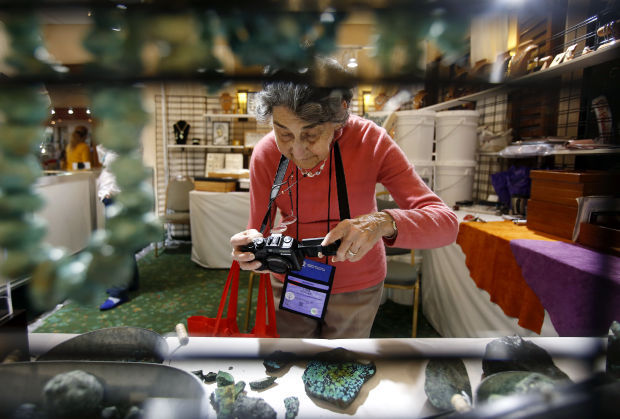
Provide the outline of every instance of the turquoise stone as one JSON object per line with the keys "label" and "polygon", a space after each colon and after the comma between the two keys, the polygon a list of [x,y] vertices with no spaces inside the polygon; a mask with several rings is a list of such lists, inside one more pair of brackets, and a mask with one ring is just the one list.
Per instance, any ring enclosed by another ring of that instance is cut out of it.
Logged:
{"label": "turquoise stone", "polygon": [[17,249],[32,245],[39,242],[46,234],[46,221],[42,218],[38,216],[27,216],[29,217],[17,218],[12,217],[0,220],[0,247],[10,249]]}
{"label": "turquoise stone", "polygon": [[286,410],[285,415],[285,419],[293,419],[298,415],[299,411],[299,400],[296,396],[292,396],[284,399],[285,408]]}
{"label": "turquoise stone", "polygon": [[224,371],[218,371],[217,377],[216,378],[216,382],[218,387],[222,387],[232,385],[234,384],[234,380],[233,376],[229,373]]}
{"label": "turquoise stone", "polygon": [[110,170],[114,172],[120,189],[133,188],[141,184],[150,177],[150,171],[143,166],[142,159],[138,154],[133,153],[130,155],[120,156],[110,164]]}
{"label": "turquoise stone", "polygon": [[10,124],[0,124],[0,144],[4,149],[6,151],[18,156],[24,156],[30,153],[35,153],[39,152],[39,147],[45,137],[44,128],[39,126],[18,125]]}
{"label": "turquoise stone", "polygon": [[45,205],[44,199],[40,196],[31,188],[20,191],[16,191],[13,193],[8,194],[0,189],[0,218],[19,217],[20,214],[25,213],[32,213],[37,211]]}
{"label": "turquoise stone", "polygon": [[42,174],[41,166],[38,159],[33,155],[17,158],[4,153],[0,153],[0,187],[7,192],[11,192],[15,191],[20,192],[30,189],[33,184]]}
{"label": "turquoise stone", "polygon": [[140,146],[142,126],[144,125],[127,122],[122,120],[118,121],[109,119],[105,119],[94,129],[96,137],[100,139],[100,143],[105,147],[120,154],[124,154],[137,148]]}
{"label": "turquoise stone", "polygon": [[[325,401],[343,409],[349,406],[355,399],[358,395],[364,383],[370,379],[376,373],[376,367],[374,363],[363,364],[355,361],[343,361],[339,359],[329,360],[313,360],[309,362],[302,376],[305,387],[306,393],[311,396]],[[341,348],[334,351],[345,351]]]}
{"label": "turquoise stone", "polygon": [[259,380],[251,381],[249,384],[251,389],[256,391],[257,390],[261,390],[269,387],[276,381],[277,377],[269,376],[263,378]]}

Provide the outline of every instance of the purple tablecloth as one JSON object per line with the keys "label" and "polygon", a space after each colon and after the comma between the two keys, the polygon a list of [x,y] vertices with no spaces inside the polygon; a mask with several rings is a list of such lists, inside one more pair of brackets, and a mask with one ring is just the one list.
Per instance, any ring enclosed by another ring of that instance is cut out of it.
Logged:
{"label": "purple tablecloth", "polygon": [[523,239],[510,240],[511,249],[518,264],[521,268],[524,279],[540,300],[557,332],[561,336],[601,336],[606,334],[613,320],[620,320],[620,258],[595,251],[573,244],[556,241],[546,241]]}

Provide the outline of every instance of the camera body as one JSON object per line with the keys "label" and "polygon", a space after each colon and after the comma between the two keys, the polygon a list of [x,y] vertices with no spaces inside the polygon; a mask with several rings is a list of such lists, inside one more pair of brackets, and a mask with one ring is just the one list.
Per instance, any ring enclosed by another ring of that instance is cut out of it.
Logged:
{"label": "camera body", "polygon": [[268,238],[262,238],[262,237],[254,239],[252,243],[241,247],[241,251],[254,253],[255,259],[262,263],[258,270],[269,270],[276,273],[284,273],[301,269],[304,257],[317,257],[319,252],[326,256],[335,255],[340,243],[339,240],[327,246],[321,246],[322,238],[316,238],[304,239],[300,242],[290,236],[285,236],[281,234],[271,234]]}

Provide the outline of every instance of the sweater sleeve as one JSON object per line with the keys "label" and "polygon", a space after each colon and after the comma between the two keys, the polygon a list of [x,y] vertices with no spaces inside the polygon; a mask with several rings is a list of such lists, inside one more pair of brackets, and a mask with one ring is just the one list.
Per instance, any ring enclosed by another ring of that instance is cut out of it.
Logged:
{"label": "sweater sleeve", "polygon": [[400,208],[386,210],[395,221],[398,229],[398,235],[394,240],[385,242],[389,246],[417,249],[435,248],[447,245],[455,241],[458,230],[458,219],[454,213],[425,183],[417,173],[400,147],[384,131],[377,143],[376,152],[379,165],[378,181],[386,187]]}

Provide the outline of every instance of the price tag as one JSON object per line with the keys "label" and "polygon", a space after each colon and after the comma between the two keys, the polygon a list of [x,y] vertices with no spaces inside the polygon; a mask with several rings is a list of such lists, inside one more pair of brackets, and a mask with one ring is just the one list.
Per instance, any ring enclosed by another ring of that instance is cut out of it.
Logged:
{"label": "price tag", "polygon": [[291,271],[286,275],[279,307],[280,309],[288,311],[318,320],[322,320],[325,315],[334,277],[335,267],[311,260],[305,259],[301,270],[297,271]]}

